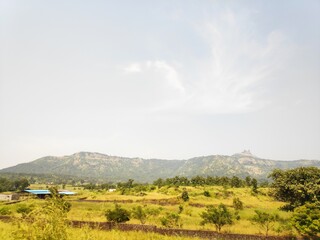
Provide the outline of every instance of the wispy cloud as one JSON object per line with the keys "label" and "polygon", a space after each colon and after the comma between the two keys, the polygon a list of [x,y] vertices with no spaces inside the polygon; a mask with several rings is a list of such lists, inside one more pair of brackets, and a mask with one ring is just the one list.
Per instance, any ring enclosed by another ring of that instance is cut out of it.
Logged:
{"label": "wispy cloud", "polygon": [[[209,57],[197,59],[190,68],[186,68],[189,59],[182,60],[179,64],[175,64],[165,59],[159,60],[147,60],[143,62],[133,62],[122,68],[126,73],[137,74],[146,81],[153,81],[152,76],[163,84],[179,93],[171,98],[164,99],[165,104],[159,104],[153,109],[164,111],[172,111],[201,114],[241,113],[255,111],[264,107],[271,102],[264,95],[264,86],[273,79],[278,69],[284,65],[290,53],[291,47],[283,33],[279,30],[273,30],[263,35],[259,34],[252,23],[252,18],[234,12],[230,10],[226,10],[218,15],[197,24],[193,25],[195,33],[202,38],[203,43],[208,49]],[[194,79],[189,79],[191,74]]]}
{"label": "wispy cloud", "polygon": [[153,75],[157,75],[161,78],[162,84],[166,85],[176,90],[182,94],[185,92],[185,86],[184,88],[183,83],[181,80],[178,72],[174,66],[163,60],[162,61],[158,60],[147,60],[149,61],[141,62],[137,62],[131,63],[124,67],[123,69],[125,73],[137,73],[141,74],[141,78],[143,78],[147,81],[153,81],[158,80],[149,76]]}

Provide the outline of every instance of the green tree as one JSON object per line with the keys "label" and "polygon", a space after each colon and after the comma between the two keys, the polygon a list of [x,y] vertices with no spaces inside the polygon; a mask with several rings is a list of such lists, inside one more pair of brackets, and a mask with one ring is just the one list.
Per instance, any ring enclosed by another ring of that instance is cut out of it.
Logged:
{"label": "green tree", "polygon": [[206,211],[201,213],[200,216],[201,216],[203,220],[201,223],[202,225],[207,223],[214,224],[217,231],[220,232],[222,227],[225,225],[229,225],[233,223],[233,217],[231,213],[224,204],[221,203],[218,207],[210,206],[207,207]]}
{"label": "green tree", "polygon": [[233,201],[233,206],[235,210],[243,210],[243,202],[238,198],[234,198]]}
{"label": "green tree", "polygon": [[243,186],[243,180],[242,180],[238,177],[237,176],[233,176],[231,179],[230,183],[231,187],[235,188],[239,188]]}
{"label": "green tree", "polygon": [[183,190],[181,197],[183,200],[185,202],[189,200],[189,196],[187,190]]}
{"label": "green tree", "polygon": [[295,228],[303,235],[309,236],[315,239],[319,239],[320,235],[320,202],[316,202],[314,203],[308,203],[302,206],[295,208],[292,219],[292,223]]}
{"label": "green tree", "polygon": [[245,180],[247,188],[248,187],[252,186],[251,185],[251,182],[252,180],[250,176],[246,176]]}
{"label": "green tree", "polygon": [[252,192],[254,193],[258,193],[258,183],[256,179],[254,177],[251,181]]}
{"label": "green tree", "polygon": [[19,191],[23,191],[30,185],[27,179],[25,178],[21,178],[23,179],[17,180],[14,182],[14,190]]}
{"label": "green tree", "polygon": [[170,212],[170,213],[167,212],[165,216],[161,217],[160,220],[162,225],[168,228],[178,227],[180,228],[182,227],[181,218],[179,214],[174,212]]}
{"label": "green tree", "polygon": [[271,186],[273,189],[273,194],[276,199],[281,201],[288,202],[288,205],[285,206],[285,209],[292,210],[296,207],[301,206],[308,202],[315,202],[320,201],[320,169],[315,167],[300,167],[293,169],[287,170],[283,170],[277,169],[272,172],[269,177],[272,178],[273,182]]}
{"label": "green tree", "polygon": [[209,197],[211,196],[210,192],[206,190],[203,192],[203,194],[204,196]]}
{"label": "green tree", "polygon": [[105,215],[108,221],[119,223],[126,222],[130,220],[130,212],[122,208],[120,205],[116,204],[114,210],[110,210],[110,209],[106,211]]}
{"label": "green tree", "polygon": [[145,224],[148,217],[148,210],[147,210],[141,206],[136,206],[138,207],[134,207],[132,211],[132,217],[139,220],[141,224]]}
{"label": "green tree", "polygon": [[253,218],[251,220],[252,223],[257,224],[260,228],[261,229],[265,231],[266,238],[267,236],[268,238],[268,234],[271,229],[273,229],[274,226],[276,222],[280,220],[278,215],[276,214],[270,214],[259,210],[255,210],[255,214]]}

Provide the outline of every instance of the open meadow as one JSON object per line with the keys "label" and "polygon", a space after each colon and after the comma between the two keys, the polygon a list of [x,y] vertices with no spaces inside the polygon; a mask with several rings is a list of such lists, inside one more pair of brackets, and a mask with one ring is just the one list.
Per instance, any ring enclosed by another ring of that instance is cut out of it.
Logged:
{"label": "open meadow", "polygon": [[[119,190],[112,192],[105,190],[90,190],[79,187],[75,187],[68,185],[64,187],[77,193],[72,196],[64,196],[63,199],[71,203],[71,207],[67,215],[68,220],[103,222],[107,221],[106,216],[106,212],[115,208],[115,204],[131,213],[140,206],[149,213],[145,217],[143,224],[150,225],[154,225],[160,228],[177,228],[197,230],[217,230],[213,224],[201,224],[202,220],[201,215],[209,205],[218,206],[222,203],[227,207],[234,217],[232,224],[227,224],[221,228],[221,233],[265,235],[265,229],[257,224],[253,224],[252,220],[257,210],[278,215],[281,221],[275,222],[269,231],[269,235],[279,236],[297,235],[294,229],[286,226],[293,213],[278,210],[284,203],[275,200],[269,195],[269,188],[259,188],[257,193],[252,192],[252,189],[248,187],[238,188],[230,188],[219,186],[198,186],[194,187],[188,186],[184,187],[170,186],[155,187],[147,186],[141,192],[141,188],[134,188],[124,191]],[[144,239],[141,234],[115,231],[107,231],[91,230],[87,228],[82,229],[74,228],[68,228],[68,232],[71,239]],[[0,209],[6,209],[9,216],[20,218],[24,215],[19,209],[24,208],[28,208],[32,209],[44,205],[46,200],[38,199],[34,196],[26,196],[25,199],[13,204],[1,203]],[[1,223],[0,232],[1,239],[10,239],[10,232],[14,231],[16,227],[14,223]],[[145,239],[166,239],[162,236],[151,233],[144,233]],[[142,224],[141,219],[131,214],[128,224]],[[233,199],[239,199],[244,206],[237,210]],[[35,189],[43,189],[49,186],[39,185],[31,185],[30,188]],[[183,192],[188,192],[188,198],[186,201],[181,197]],[[170,216],[173,212],[177,217],[170,222]],[[181,239],[167,236],[167,239]],[[80,238],[73,238],[73,236],[84,236]]]}

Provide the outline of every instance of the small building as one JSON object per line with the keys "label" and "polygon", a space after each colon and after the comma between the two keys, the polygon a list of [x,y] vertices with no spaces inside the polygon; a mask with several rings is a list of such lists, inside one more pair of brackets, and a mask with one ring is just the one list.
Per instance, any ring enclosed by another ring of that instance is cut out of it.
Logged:
{"label": "small building", "polygon": [[[31,190],[29,189],[24,191],[35,195],[39,198],[43,199],[47,196],[52,194],[51,193],[49,190]],[[58,190],[59,195],[63,196],[64,195],[73,195],[77,193],[66,190]]]}
{"label": "small building", "polygon": [[0,194],[0,201],[8,201],[19,200],[20,197],[19,194]]}
{"label": "small building", "polygon": [[108,188],[108,192],[115,192],[117,190],[115,189],[110,188],[109,190]]}

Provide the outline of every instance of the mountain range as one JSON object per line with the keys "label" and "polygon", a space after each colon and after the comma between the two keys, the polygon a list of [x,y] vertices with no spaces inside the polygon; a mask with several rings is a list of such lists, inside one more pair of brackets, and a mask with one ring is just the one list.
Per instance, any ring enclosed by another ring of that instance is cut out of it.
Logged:
{"label": "mountain range", "polygon": [[249,151],[245,151],[231,156],[221,155],[214,155],[197,157],[185,160],[171,160],[153,159],[131,158],[111,156],[105,154],[88,152],[81,152],[66,156],[59,157],[49,156],[38,159],[28,163],[24,163],[11,167],[0,170],[0,173],[14,173],[37,174],[53,174],[102,179],[109,181],[125,181],[129,179],[133,179],[139,182],[150,182],[159,178],[167,178],[177,176],[181,176],[192,177],[197,175],[202,176],[236,176],[241,177],[250,176],[259,179],[266,179],[269,173],[275,168],[286,169],[304,166],[309,166],[320,167],[320,161],[316,160],[308,160],[280,161],[264,159],[254,156]]}

